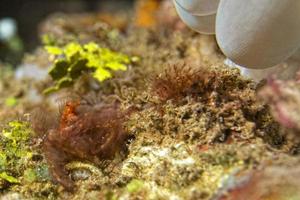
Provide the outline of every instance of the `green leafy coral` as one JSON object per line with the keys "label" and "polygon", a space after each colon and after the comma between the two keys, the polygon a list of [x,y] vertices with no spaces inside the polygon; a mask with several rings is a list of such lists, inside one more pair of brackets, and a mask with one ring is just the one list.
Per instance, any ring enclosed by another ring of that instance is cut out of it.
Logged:
{"label": "green leafy coral", "polygon": [[93,42],[88,43],[84,45],[74,42],[68,44],[61,48],[56,46],[49,45],[45,47],[49,54],[55,57],[54,66],[50,69],[49,73],[52,78],[55,82],[54,86],[49,88],[44,91],[47,94],[72,85],[76,79],[80,77],[84,72],[91,72],[93,77],[97,80],[101,82],[112,77],[112,71],[123,71],[127,70],[127,66],[136,59],[123,54],[112,51],[109,49],[100,47],[100,46]]}

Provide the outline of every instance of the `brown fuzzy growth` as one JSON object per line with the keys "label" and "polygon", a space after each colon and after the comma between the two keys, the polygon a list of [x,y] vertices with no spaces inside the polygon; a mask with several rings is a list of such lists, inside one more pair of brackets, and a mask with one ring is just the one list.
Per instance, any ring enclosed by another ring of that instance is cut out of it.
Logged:
{"label": "brown fuzzy growth", "polygon": [[158,96],[161,101],[166,101],[171,99],[173,100],[177,100],[183,97],[190,95],[194,96],[204,92],[208,87],[213,87],[216,77],[213,72],[209,72],[202,68],[194,69],[185,65],[172,65],[167,68],[163,73],[156,76],[153,81],[151,91],[157,96]]}
{"label": "brown fuzzy growth", "polygon": [[76,101],[68,101],[65,105],[60,117],[60,123],[57,128],[50,130],[45,138],[43,147],[47,161],[48,161],[53,178],[67,189],[72,190],[74,185],[73,181],[69,178],[68,173],[65,169],[65,164],[74,159],[85,160],[98,164],[105,159],[113,159],[114,155],[124,147],[125,143],[126,135],[123,129],[122,121],[122,115],[117,104],[111,105],[84,105],[83,103]]}
{"label": "brown fuzzy growth", "polygon": [[218,105],[225,103],[236,101],[243,104],[244,103],[249,104],[249,101],[254,101],[255,91],[255,87],[251,87],[251,81],[242,78],[237,71],[231,71],[224,68],[203,67],[203,66],[193,68],[184,64],[176,64],[167,67],[164,72],[158,75],[153,79],[151,87],[152,94],[156,95],[163,103],[171,99],[174,102],[178,102],[188,96],[196,99],[204,103],[212,103]]}
{"label": "brown fuzzy growth", "polygon": [[[234,70],[216,66],[214,67],[202,67],[194,68],[184,65],[176,65],[167,67],[165,71],[155,77],[152,83],[151,88],[152,93],[159,98],[160,102],[156,103],[161,115],[169,115],[171,111],[166,111],[170,105],[181,107],[188,103],[192,105],[196,104],[202,108],[197,111],[193,110],[188,112],[193,114],[183,115],[187,118],[194,116],[199,116],[194,120],[202,119],[208,123],[205,126],[206,133],[211,138],[207,138],[208,143],[215,142],[226,142],[233,138],[237,140],[243,140],[255,137],[255,133],[273,146],[278,146],[282,144],[283,138],[279,133],[277,124],[272,119],[268,111],[268,107],[260,102],[257,98],[255,85],[252,81],[245,79],[240,75],[238,70]],[[176,128],[164,132],[173,133]],[[166,130],[166,124],[160,125]]]}

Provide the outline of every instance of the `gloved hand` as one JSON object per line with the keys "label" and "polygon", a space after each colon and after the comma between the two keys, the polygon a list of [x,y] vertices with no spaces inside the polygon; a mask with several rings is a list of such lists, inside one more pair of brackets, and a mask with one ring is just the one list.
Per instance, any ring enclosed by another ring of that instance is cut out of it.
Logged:
{"label": "gloved hand", "polygon": [[280,63],[295,53],[300,48],[300,0],[173,0],[177,11],[182,20],[191,28],[199,32],[207,34],[216,34],[217,41],[220,48],[227,57],[235,63],[247,68],[260,69],[271,67]]}

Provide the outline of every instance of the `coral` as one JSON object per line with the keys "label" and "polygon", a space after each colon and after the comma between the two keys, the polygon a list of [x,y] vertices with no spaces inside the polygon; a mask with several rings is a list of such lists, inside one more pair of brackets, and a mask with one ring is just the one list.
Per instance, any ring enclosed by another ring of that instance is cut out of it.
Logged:
{"label": "coral", "polygon": [[113,159],[116,153],[121,151],[125,146],[126,133],[124,132],[122,122],[122,113],[120,112],[117,104],[111,105],[103,105],[99,104],[91,106],[77,101],[68,101],[65,106],[60,117],[60,122],[59,126],[49,131],[44,141],[43,148],[53,176],[56,181],[63,185],[66,189],[70,190],[74,189],[74,182],[68,177],[68,173],[65,168],[65,165],[69,162],[75,159],[86,160],[100,165],[102,160]]}
{"label": "coral", "polygon": [[114,52],[106,48],[101,48],[95,43],[91,42],[82,46],[78,43],[72,42],[61,48],[54,46],[47,46],[45,47],[49,54],[56,57],[53,67],[50,69],[49,74],[55,82],[55,86],[49,88],[44,91],[47,94],[65,87],[72,85],[76,79],[80,77],[83,73],[91,71],[93,77],[97,80],[101,82],[112,77],[112,71],[116,71],[120,70],[123,71],[127,70],[127,66],[133,60],[129,56],[119,53]]}

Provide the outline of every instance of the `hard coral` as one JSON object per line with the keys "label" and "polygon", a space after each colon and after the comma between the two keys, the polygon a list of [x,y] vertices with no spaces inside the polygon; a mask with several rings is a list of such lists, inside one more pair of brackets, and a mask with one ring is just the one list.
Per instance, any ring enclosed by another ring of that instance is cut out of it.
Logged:
{"label": "hard coral", "polygon": [[85,104],[81,101],[67,101],[60,117],[60,123],[56,128],[49,131],[44,141],[43,148],[54,179],[61,184],[68,190],[72,190],[74,185],[73,181],[68,177],[68,173],[65,168],[65,164],[74,159],[85,160],[98,164],[105,159],[112,159],[116,153],[120,151],[125,145],[126,134],[123,129],[122,122],[122,115],[117,104],[111,105],[89,105]]}

